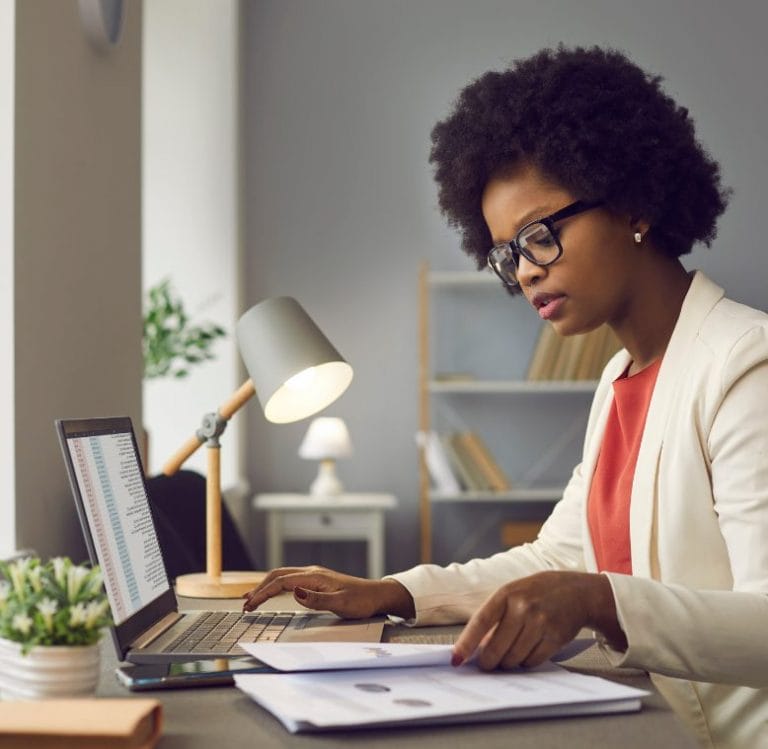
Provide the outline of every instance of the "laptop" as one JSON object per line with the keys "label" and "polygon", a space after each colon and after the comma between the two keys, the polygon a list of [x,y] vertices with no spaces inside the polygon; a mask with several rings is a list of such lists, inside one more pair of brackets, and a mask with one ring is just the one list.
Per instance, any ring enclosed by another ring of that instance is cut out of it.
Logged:
{"label": "laptop", "polygon": [[163,663],[196,659],[241,657],[246,654],[237,641],[324,641],[379,642],[383,635],[385,618],[355,621],[343,620],[330,613],[308,612],[277,612],[179,611],[177,600],[166,570],[144,479],[144,474],[131,421],[128,417],[64,419],[55,422],[80,522],[91,562],[100,564],[113,619],[112,636],[119,660],[137,663]]}

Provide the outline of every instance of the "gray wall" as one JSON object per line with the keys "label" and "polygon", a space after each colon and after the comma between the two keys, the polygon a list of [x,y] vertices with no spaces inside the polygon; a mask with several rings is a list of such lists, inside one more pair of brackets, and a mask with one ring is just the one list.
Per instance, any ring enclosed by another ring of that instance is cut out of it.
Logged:
{"label": "gray wall", "polygon": [[140,200],[141,130],[141,3],[126,3],[125,26],[119,46],[108,54],[99,53],[86,41],[75,0],[16,3],[14,276],[15,404],[16,546],[34,548],[42,555],[69,554],[82,559],[84,547],[53,426],[55,417],[125,414],[141,425],[141,221]]}
{"label": "gray wall", "polygon": [[[354,458],[339,465],[339,473],[350,490],[390,491],[400,496],[400,509],[388,518],[388,565],[391,570],[415,563],[418,555],[417,464],[414,436],[417,426],[417,268],[422,258],[439,268],[471,268],[436,209],[436,198],[427,161],[430,129],[445,114],[460,88],[476,75],[557,42],[612,45],[625,51],[647,70],[665,76],[667,90],[693,113],[700,137],[722,164],[725,181],[736,190],[713,250],[697,249],[686,264],[706,270],[736,299],[767,308],[768,255],[762,245],[768,122],[768,100],[764,78],[768,57],[764,38],[768,12],[762,2],[742,2],[728,6],[713,0],[650,0],[640,3],[594,0],[579,2],[473,0],[262,0],[246,4],[244,40],[246,303],[278,293],[297,296],[355,367],[356,376],[350,391],[327,412],[347,419],[356,450]],[[268,426],[256,408],[248,409],[249,477],[256,491],[303,491],[315,470],[295,455],[306,425]],[[461,536],[443,542],[445,556]],[[478,515],[466,515],[462,522],[480,522]]]}

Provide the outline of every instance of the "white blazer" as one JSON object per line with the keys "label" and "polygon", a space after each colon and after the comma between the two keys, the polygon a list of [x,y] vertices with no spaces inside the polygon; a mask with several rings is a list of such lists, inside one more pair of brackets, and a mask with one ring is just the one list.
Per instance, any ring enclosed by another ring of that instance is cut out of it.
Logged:
{"label": "white blazer", "polygon": [[[768,748],[768,315],[724,298],[723,290],[696,271],[665,354],[650,403],[633,482],[630,513],[632,576],[608,572],[628,649],[619,653],[602,644],[614,665],[648,670],[656,686],[705,746]],[[486,558],[449,566],[423,565],[393,576],[414,596],[417,625],[464,622],[488,596],[506,581],[547,569],[597,570],[587,520],[586,501],[613,395],[612,383],[631,362],[627,351],[621,351],[606,366],[591,406],[582,460],[536,541]]]}

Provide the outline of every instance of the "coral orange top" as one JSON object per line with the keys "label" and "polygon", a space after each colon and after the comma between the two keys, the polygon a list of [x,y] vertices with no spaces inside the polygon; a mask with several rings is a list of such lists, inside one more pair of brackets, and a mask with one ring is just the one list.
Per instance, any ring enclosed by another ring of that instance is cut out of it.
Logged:
{"label": "coral orange top", "polygon": [[613,382],[614,397],[609,415],[588,497],[588,522],[596,559],[598,570],[632,574],[629,519],[632,484],[648,408],[662,359],[660,359],[631,377],[625,373]]}

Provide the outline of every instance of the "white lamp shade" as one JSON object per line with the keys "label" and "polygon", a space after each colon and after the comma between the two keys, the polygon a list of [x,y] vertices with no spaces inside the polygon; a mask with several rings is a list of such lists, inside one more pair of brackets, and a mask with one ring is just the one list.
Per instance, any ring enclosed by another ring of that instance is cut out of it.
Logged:
{"label": "white lamp shade", "polygon": [[254,386],[266,418],[273,423],[286,423],[296,421],[318,412],[337,399],[350,384],[353,374],[352,369],[294,298],[278,297],[262,301],[246,312],[238,321],[236,333],[240,352]]}
{"label": "white lamp shade", "polygon": [[306,459],[329,460],[343,458],[350,456],[352,452],[352,447],[347,427],[342,419],[335,417],[320,417],[312,421],[299,449],[299,456]]}

